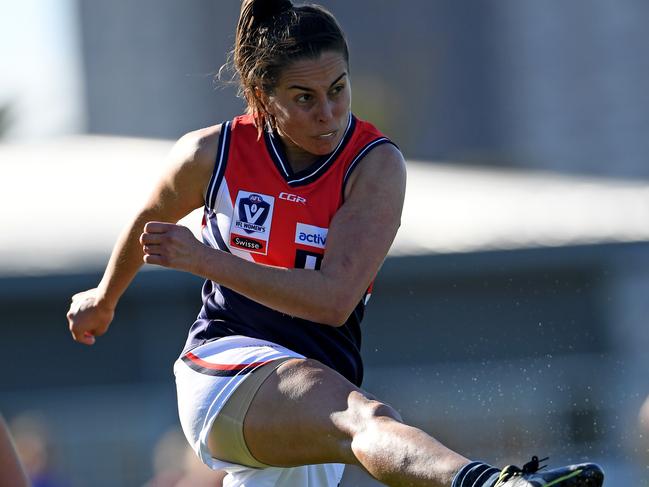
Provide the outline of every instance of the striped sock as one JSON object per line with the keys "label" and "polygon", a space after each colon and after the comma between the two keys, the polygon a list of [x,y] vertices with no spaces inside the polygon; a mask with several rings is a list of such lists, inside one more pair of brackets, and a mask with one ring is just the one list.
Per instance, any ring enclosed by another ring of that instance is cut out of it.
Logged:
{"label": "striped sock", "polygon": [[457,473],[450,487],[492,487],[501,469],[496,468],[484,463],[475,461],[466,465]]}

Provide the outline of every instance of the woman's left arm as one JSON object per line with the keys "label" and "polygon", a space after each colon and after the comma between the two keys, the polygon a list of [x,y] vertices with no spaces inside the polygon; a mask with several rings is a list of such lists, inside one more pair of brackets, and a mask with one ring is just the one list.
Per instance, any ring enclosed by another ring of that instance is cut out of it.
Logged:
{"label": "woman's left arm", "polygon": [[345,201],[334,217],[328,230],[326,250],[319,270],[291,269],[261,265],[203,245],[186,228],[168,223],[148,222],[141,240],[144,246],[144,262],[186,271],[214,281],[269,307],[290,315],[333,326],[343,325],[376,275],[385,258],[399,227],[405,192],[406,173],[404,160],[398,149],[390,144],[384,144],[375,148],[363,159],[350,178],[345,191]]}

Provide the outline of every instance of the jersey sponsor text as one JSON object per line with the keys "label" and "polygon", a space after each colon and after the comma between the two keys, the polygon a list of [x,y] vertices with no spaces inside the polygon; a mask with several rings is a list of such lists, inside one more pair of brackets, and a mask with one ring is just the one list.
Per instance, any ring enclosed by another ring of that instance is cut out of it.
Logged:
{"label": "jersey sponsor text", "polygon": [[235,235],[232,235],[230,244],[239,248],[262,253],[265,253],[266,249],[265,250],[266,244],[264,241],[259,240],[248,237],[243,237]]}
{"label": "jersey sponsor text", "polygon": [[279,195],[279,199],[302,204],[306,204],[307,202],[306,198],[305,198],[301,196],[289,193],[283,192],[282,191]]}
{"label": "jersey sponsor text", "polygon": [[317,248],[324,249],[326,244],[328,229],[301,223],[297,223],[296,228],[295,243]]}

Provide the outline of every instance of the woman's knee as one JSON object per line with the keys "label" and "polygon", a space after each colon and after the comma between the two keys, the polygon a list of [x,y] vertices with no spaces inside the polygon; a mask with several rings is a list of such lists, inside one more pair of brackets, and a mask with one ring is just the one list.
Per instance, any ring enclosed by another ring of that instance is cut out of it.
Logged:
{"label": "woman's knee", "polygon": [[352,442],[360,437],[369,431],[374,431],[381,428],[385,421],[402,421],[401,417],[397,411],[388,404],[378,400],[373,396],[361,390],[356,390],[350,392],[347,398],[347,408],[338,412],[333,414],[332,418],[338,429],[345,432]]}
{"label": "woman's knee", "polygon": [[[380,447],[380,443],[392,443],[389,439],[397,423],[403,423],[400,415],[393,407],[362,392],[356,392],[349,395],[348,423],[352,423],[350,448],[355,459],[366,468],[374,467],[378,457],[379,461],[382,455],[386,454],[385,448]],[[394,456],[396,452],[389,450],[388,454]]]}
{"label": "woman's knee", "polygon": [[349,407],[349,411],[354,418],[355,424],[362,429],[373,425],[376,421],[391,420],[402,422],[401,416],[393,407],[386,403],[377,399],[375,396],[363,391],[355,391],[350,393],[348,401]]}

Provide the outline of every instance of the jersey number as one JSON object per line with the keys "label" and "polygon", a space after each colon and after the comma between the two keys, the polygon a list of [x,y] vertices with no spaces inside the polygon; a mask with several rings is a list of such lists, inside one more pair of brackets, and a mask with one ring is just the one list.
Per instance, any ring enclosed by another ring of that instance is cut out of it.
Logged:
{"label": "jersey number", "polygon": [[319,270],[320,268],[323,255],[318,253],[306,251],[298,249],[296,252],[295,264],[295,268],[311,269],[315,270]]}

